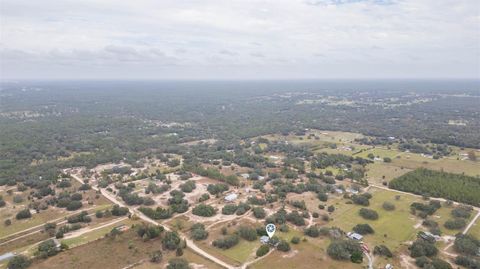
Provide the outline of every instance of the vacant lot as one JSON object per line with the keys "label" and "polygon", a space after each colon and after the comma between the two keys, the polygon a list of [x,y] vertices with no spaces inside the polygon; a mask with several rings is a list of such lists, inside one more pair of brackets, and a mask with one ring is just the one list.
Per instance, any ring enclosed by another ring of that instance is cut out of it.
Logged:
{"label": "vacant lot", "polygon": [[301,269],[322,268],[337,269],[356,269],[361,268],[361,265],[350,263],[352,262],[341,262],[335,261],[329,258],[326,253],[326,249],[329,243],[329,240],[311,240],[309,238],[307,242],[301,242],[297,245],[291,244],[291,249],[288,253],[277,251],[275,250],[266,257],[251,265],[251,268],[258,269],[288,269],[292,268]]}
{"label": "vacant lot", "polygon": [[480,218],[478,218],[474,225],[471,227],[468,233],[471,235],[475,236],[478,239],[480,239]]}
{"label": "vacant lot", "polygon": [[[134,230],[130,230],[114,239],[110,238],[106,238],[89,243],[66,251],[45,260],[41,260],[34,263],[31,268],[37,268],[60,269],[69,268],[73,269],[78,268],[99,268],[106,269],[121,268],[142,261],[146,263],[135,268],[150,268],[154,267],[162,268],[170,258],[175,256],[175,252],[167,252],[163,251],[163,262],[157,265],[149,262],[149,254],[157,250],[161,250],[161,246],[160,239],[152,240],[145,242],[135,234]],[[186,249],[183,258],[193,263],[204,266],[204,268],[218,268],[215,265]]]}
{"label": "vacant lot", "polygon": [[[339,227],[345,231],[351,231],[356,224],[361,224],[366,223],[370,224],[375,231],[375,234],[366,236],[364,241],[372,248],[376,245],[381,244],[385,244],[392,250],[397,249],[401,243],[413,239],[416,234],[415,225],[418,221],[415,217],[410,214],[410,204],[418,199],[409,195],[400,195],[400,199],[396,200],[396,193],[372,188],[370,192],[374,195],[370,201],[369,208],[377,211],[379,215],[379,220],[366,220],[359,215],[358,212],[361,206],[350,204],[345,204],[346,200],[342,198],[335,203],[336,211],[330,216],[334,219],[328,225]],[[393,211],[387,211],[382,208],[382,204],[386,201],[393,203],[397,208]],[[329,200],[328,204],[333,203]]]}
{"label": "vacant lot", "polygon": [[381,184],[385,181],[388,182],[394,178],[398,177],[412,170],[407,168],[403,168],[395,165],[396,164],[392,164],[381,162],[375,162],[366,166],[367,171],[366,172],[366,176],[369,181],[377,184]]}
{"label": "vacant lot", "polygon": [[221,232],[222,227],[226,227],[228,234],[232,234],[242,225],[247,225],[253,227],[259,226],[264,224],[258,223],[256,224],[249,221],[243,220],[237,221],[239,222],[234,221],[220,224],[216,225],[208,230],[209,232],[209,236],[206,240],[202,241],[198,241],[197,245],[206,251],[214,255],[224,261],[230,264],[238,266],[247,261],[250,256],[253,255],[256,250],[260,245],[259,239],[251,242],[241,239],[239,243],[230,249],[224,250],[212,246],[212,242],[216,239],[224,237]]}

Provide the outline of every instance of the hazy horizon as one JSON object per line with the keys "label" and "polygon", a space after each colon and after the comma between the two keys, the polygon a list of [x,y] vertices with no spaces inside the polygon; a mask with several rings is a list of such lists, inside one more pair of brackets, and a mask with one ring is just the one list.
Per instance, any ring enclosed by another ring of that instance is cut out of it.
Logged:
{"label": "hazy horizon", "polygon": [[467,0],[459,1],[341,0],[255,1],[161,1],[143,0],[132,2],[121,2],[110,0],[67,1],[49,0],[44,1],[2,0],[0,6],[0,79],[57,79],[212,80],[345,79],[480,79],[480,6],[477,1]]}

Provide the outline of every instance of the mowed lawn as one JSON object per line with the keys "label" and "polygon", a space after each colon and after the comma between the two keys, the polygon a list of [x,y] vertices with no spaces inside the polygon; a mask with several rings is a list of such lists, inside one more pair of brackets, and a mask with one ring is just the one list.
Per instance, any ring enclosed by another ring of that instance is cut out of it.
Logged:
{"label": "mowed lawn", "polygon": [[16,220],[14,216],[11,218],[12,224],[8,226],[4,226],[3,223],[4,219],[2,217],[2,227],[0,230],[0,238],[2,238],[21,231],[37,226],[42,225],[48,222],[57,219],[59,219],[73,213],[65,210],[51,207],[47,210],[40,211],[40,213],[33,214],[31,218],[22,220]]}
{"label": "mowed lawn", "polygon": [[[375,230],[375,234],[366,236],[364,240],[371,248],[379,244],[386,244],[391,250],[395,250],[399,247],[401,243],[415,238],[416,234],[415,224],[419,221],[415,217],[410,214],[410,204],[418,199],[409,195],[400,195],[400,199],[396,201],[395,196],[400,194],[393,192],[372,188],[370,191],[373,196],[370,200],[370,209],[376,210],[379,215],[379,220],[367,220],[361,217],[358,213],[362,206],[350,204],[345,204],[346,200],[342,198],[337,204],[334,204],[336,208],[335,212],[330,216],[334,219],[328,225],[339,227],[346,232],[351,231],[356,224],[361,224],[368,223]],[[397,208],[392,211],[385,211],[382,206],[385,201],[393,203]],[[332,202],[328,202],[329,206]]]}
{"label": "mowed lawn", "polygon": [[[110,232],[113,228],[121,225],[125,225],[130,227],[134,224],[141,223],[138,221],[134,221],[130,219],[125,219],[125,220],[106,226],[86,233],[77,237],[66,239],[61,240],[61,242],[69,246],[69,248],[88,243],[103,237]],[[105,223],[100,223],[97,225],[88,228],[94,229],[114,220],[110,220]]]}
{"label": "mowed lawn", "polygon": [[[442,203],[442,207],[435,212],[435,213],[429,218],[437,222],[442,233],[442,235],[449,235],[453,236],[458,233],[462,231],[463,231],[464,228],[451,230],[444,227],[444,224],[447,220],[454,219],[454,218],[451,214],[452,209],[456,208],[454,206],[450,207],[446,207],[444,203]],[[471,214],[470,218],[466,219],[465,220],[467,224],[467,226],[476,214],[476,211],[472,211]]]}
{"label": "mowed lawn", "polygon": [[259,241],[259,239],[254,241],[249,241],[241,239],[239,243],[235,246],[229,249],[225,250],[221,250],[222,254],[232,259],[241,263],[243,263],[249,259],[249,257],[253,257],[254,256],[256,251],[259,247],[261,244]]}
{"label": "mowed lawn", "polygon": [[460,174],[465,173],[465,175],[476,176],[480,176],[480,161],[475,162],[467,160],[458,160],[453,157],[446,157],[436,160],[424,157],[419,154],[407,153],[404,152],[400,154],[401,158],[392,159],[392,163],[393,165],[410,169],[414,169],[422,167],[429,169],[436,170],[442,170],[446,172],[456,173]]}
{"label": "mowed lawn", "polygon": [[364,151],[355,155],[355,157],[361,157],[366,159],[368,158],[367,156],[371,153],[376,157],[382,158],[383,159],[384,157],[388,157],[392,159],[399,155],[401,153],[397,150],[382,148],[375,147],[377,148],[372,148]]}
{"label": "mowed lawn", "polygon": [[478,239],[480,239],[480,218],[478,218],[474,224],[470,229],[467,233],[477,238]]}
{"label": "mowed lawn", "polygon": [[370,182],[373,182],[377,184],[382,184],[383,180],[389,182],[389,181],[406,173],[412,171],[412,169],[403,168],[389,163],[379,162],[375,162],[366,166],[367,171],[366,172],[366,176]]}

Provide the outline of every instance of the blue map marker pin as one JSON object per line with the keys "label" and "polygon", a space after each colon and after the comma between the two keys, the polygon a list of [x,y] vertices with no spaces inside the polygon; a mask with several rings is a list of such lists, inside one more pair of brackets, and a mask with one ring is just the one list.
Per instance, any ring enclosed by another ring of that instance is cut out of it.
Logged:
{"label": "blue map marker pin", "polygon": [[276,229],[275,225],[270,223],[271,224],[267,224],[266,227],[266,231],[269,237],[270,237],[271,239],[274,234],[276,230]]}

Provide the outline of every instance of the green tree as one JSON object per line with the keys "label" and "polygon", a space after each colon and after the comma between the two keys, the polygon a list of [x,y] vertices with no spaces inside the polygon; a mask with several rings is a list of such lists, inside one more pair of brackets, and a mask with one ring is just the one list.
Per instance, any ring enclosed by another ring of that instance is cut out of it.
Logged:
{"label": "green tree", "polygon": [[26,256],[22,255],[17,255],[11,259],[8,263],[7,268],[12,269],[24,269],[30,266],[31,265],[31,261]]}

